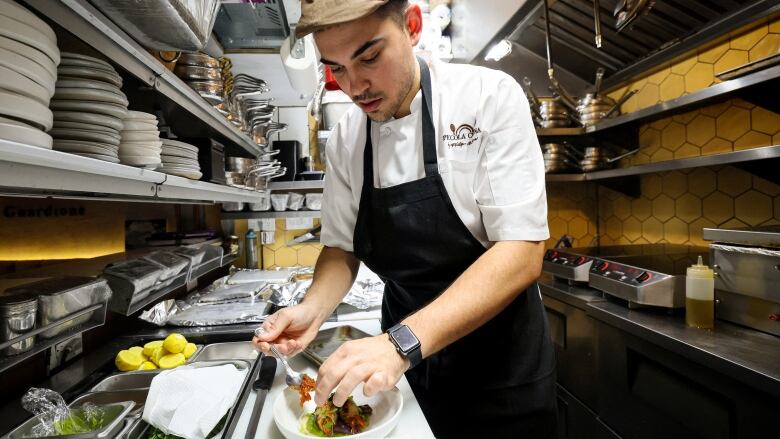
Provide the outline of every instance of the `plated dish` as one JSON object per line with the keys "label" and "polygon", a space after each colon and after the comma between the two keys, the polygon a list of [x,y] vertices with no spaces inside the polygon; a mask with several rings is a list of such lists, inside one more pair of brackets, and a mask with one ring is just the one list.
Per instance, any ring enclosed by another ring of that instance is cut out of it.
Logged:
{"label": "plated dish", "polygon": [[[397,388],[379,393],[371,397],[364,397],[363,392],[363,385],[362,383],[354,390],[351,398],[357,408],[368,405],[371,409],[370,417],[364,429],[360,433],[338,434],[334,433],[333,437],[364,438],[386,437],[397,424],[403,407],[403,399],[400,392]],[[282,434],[288,439],[300,439],[316,437],[328,437],[310,431],[311,415],[316,413],[316,405],[311,401],[307,401],[302,408],[298,392],[285,389],[274,401],[273,412],[274,421]],[[333,419],[332,409],[320,410],[320,414]]]}

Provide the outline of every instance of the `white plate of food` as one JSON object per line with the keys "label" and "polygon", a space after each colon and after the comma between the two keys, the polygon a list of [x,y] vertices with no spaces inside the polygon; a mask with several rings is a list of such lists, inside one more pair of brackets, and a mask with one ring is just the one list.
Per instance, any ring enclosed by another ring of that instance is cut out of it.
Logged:
{"label": "white plate of food", "polygon": [[49,90],[45,88],[29,78],[13,70],[0,65],[0,83],[4,89],[11,91],[15,93],[33,98],[47,106],[52,96]]}
{"label": "white plate of food", "polygon": [[68,111],[55,111],[54,114],[55,119],[59,121],[78,122],[83,123],[99,125],[110,128],[114,130],[119,131],[123,129],[122,120],[115,117],[93,113],[87,113]]}
{"label": "white plate of food", "polygon": [[0,117],[0,138],[11,141],[38,147],[48,149],[52,149],[52,137],[48,134],[36,128],[14,120]]}
{"label": "white plate of food", "polygon": [[32,47],[9,38],[0,36],[0,47],[1,47],[29,59],[44,68],[50,76],[56,79],[57,73],[57,67],[51,59],[42,52]]}
{"label": "white plate of food", "polygon": [[58,88],[86,88],[100,90],[117,93],[123,95],[120,88],[112,84],[102,81],[90,79],[62,77],[58,79],[55,85]]}
{"label": "white plate of food", "polygon": [[[396,388],[378,393],[370,398],[363,395],[363,386],[361,382],[352,393],[353,401],[363,414],[362,406],[368,405],[370,409],[370,415],[367,420],[367,424],[359,433],[339,435],[339,437],[354,438],[385,438],[398,423],[403,406],[403,399],[400,391]],[[324,437],[311,432],[313,422],[317,426],[316,422],[309,419],[315,411],[316,407],[312,400],[308,401],[301,408],[299,393],[286,387],[276,399],[273,408],[273,418],[281,433],[288,439],[307,439],[315,437]],[[349,428],[346,422],[342,422],[333,429]],[[317,414],[323,414],[321,409]],[[332,405],[329,410],[335,409]],[[362,421],[357,421],[358,425]]]}
{"label": "white plate of food", "polygon": [[7,16],[41,31],[50,41],[56,45],[57,40],[54,32],[47,24],[25,8],[17,4],[13,1],[0,1],[0,14]]}
{"label": "white plate of food", "polygon": [[129,103],[125,95],[115,92],[108,91],[89,88],[70,88],[56,86],[53,98],[59,100],[68,100],[91,101],[115,104],[126,108]]}
{"label": "white plate of food", "polygon": [[0,64],[26,76],[48,90],[53,91],[56,80],[56,76],[52,76],[45,68],[34,61],[24,56],[4,48],[0,46]]}
{"label": "white plate of food", "polygon": [[32,97],[21,95],[0,89],[0,115],[27,122],[46,131],[52,128],[53,121],[52,113],[48,107]]}
{"label": "white plate of food", "polygon": [[49,131],[50,135],[57,139],[70,140],[82,140],[100,142],[117,146],[120,144],[120,140],[119,136],[112,133],[100,132],[100,131],[66,128],[57,128],[56,126]]}
{"label": "white plate of food", "polygon": [[100,114],[114,117],[121,120],[125,115],[127,111],[127,107],[120,104],[90,101],[52,99],[50,103],[50,109],[57,111],[71,111]]}
{"label": "white plate of food", "polygon": [[123,141],[128,142],[156,142],[160,141],[159,135],[159,131],[155,130],[141,131],[127,130],[123,130],[120,134]]}
{"label": "white plate of food", "polygon": [[100,125],[89,123],[76,122],[59,120],[55,118],[54,123],[54,128],[70,129],[87,130],[110,134],[115,135],[119,135],[119,130],[118,130]]}
{"label": "white plate of food", "polygon": [[116,73],[88,67],[70,66],[58,66],[58,77],[70,77],[100,80],[114,85],[118,87],[122,87],[122,78]]}

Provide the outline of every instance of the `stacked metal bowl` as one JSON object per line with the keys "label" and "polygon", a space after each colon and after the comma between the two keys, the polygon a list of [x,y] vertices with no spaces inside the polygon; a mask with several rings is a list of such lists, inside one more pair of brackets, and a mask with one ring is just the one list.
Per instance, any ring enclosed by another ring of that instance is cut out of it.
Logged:
{"label": "stacked metal bowl", "polygon": [[551,97],[540,97],[538,100],[538,109],[539,119],[537,122],[540,127],[545,128],[557,128],[570,127],[572,124],[572,119],[569,111],[565,105],[561,102],[559,98]]}
{"label": "stacked metal bowl", "polygon": [[235,157],[228,157],[226,163],[226,170],[225,174],[227,183],[231,186],[264,192],[267,188],[269,181],[286,173],[286,168],[282,167],[280,163],[272,158],[278,151],[263,153],[258,159],[254,159]]}
{"label": "stacked metal bowl", "polygon": [[583,172],[590,172],[607,169],[612,167],[612,163],[605,148],[597,146],[590,146],[585,149],[585,153],[580,163],[581,168]]}
{"label": "stacked metal bowl", "polygon": [[543,157],[544,157],[546,173],[555,173],[578,172],[580,169],[580,161],[583,159],[581,153],[568,143],[547,143],[542,145]]}
{"label": "stacked metal bowl", "polygon": [[212,57],[201,53],[183,53],[178,60],[173,72],[178,76],[202,97],[208,102],[213,105],[221,105],[224,101],[224,84],[222,74],[222,68],[218,59]]}

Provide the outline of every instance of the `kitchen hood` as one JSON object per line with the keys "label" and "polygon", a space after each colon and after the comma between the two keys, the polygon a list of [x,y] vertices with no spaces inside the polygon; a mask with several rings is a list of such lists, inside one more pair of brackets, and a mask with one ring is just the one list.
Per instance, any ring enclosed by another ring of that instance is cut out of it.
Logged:
{"label": "kitchen hood", "polygon": [[213,31],[223,48],[227,51],[262,49],[268,49],[278,51],[284,41],[290,33],[290,28],[284,2],[280,0],[252,0],[245,2],[224,1],[220,7]]}
{"label": "kitchen hood", "polygon": [[[780,3],[776,0],[659,0],[643,2],[631,19],[626,21],[627,6],[635,5],[638,1],[620,0],[599,0],[599,14],[603,45],[598,49],[594,42],[594,4],[592,0],[547,0],[549,4],[554,64],[588,82],[592,82],[597,67],[604,67],[606,71],[603,87],[608,88],[681,55],[694,48],[757,20],[780,12]],[[495,42],[506,39],[542,57],[546,57],[544,8],[541,0],[521,2],[512,2],[516,9],[510,13],[504,10],[505,17],[510,17],[506,23],[491,29],[495,34],[477,53],[471,52],[460,61],[479,63]],[[474,9],[468,22],[453,30],[453,46],[457,47],[472,28],[481,27],[481,14],[492,15],[491,8]],[[623,11],[623,18],[614,14]],[[455,3],[473,3],[464,0]]]}

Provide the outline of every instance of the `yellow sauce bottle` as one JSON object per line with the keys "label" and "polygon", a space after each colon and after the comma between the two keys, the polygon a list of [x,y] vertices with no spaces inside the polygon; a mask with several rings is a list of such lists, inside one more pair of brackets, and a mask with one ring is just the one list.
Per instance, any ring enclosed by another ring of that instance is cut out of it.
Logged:
{"label": "yellow sauce bottle", "polygon": [[692,327],[710,329],[714,327],[714,271],[707,266],[703,264],[702,256],[698,256],[698,263],[687,268],[686,279],[686,324]]}

